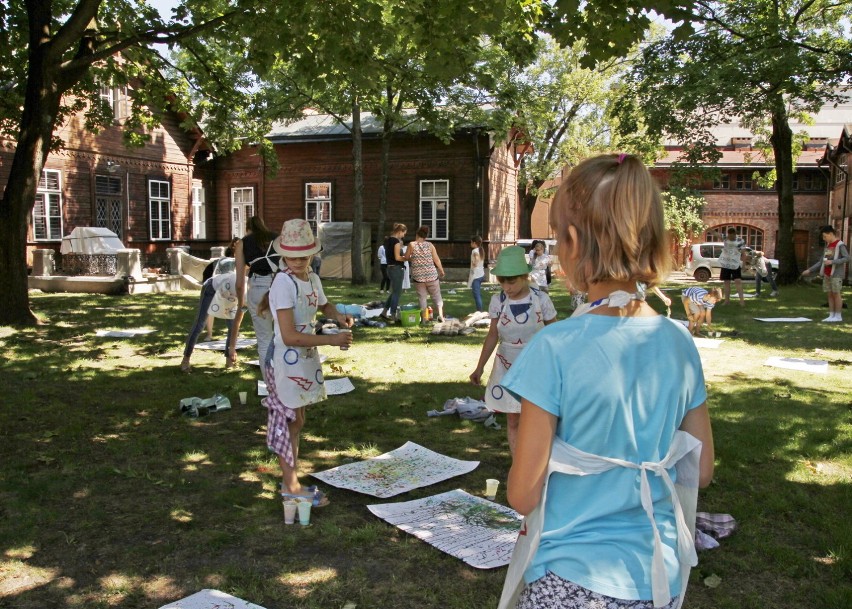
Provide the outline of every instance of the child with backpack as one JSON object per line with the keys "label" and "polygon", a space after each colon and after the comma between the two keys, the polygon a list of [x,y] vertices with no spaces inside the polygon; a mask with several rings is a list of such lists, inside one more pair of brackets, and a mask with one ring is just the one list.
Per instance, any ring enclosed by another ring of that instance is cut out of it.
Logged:
{"label": "child with backpack", "polygon": [[538,330],[556,321],[556,310],[548,294],[530,284],[530,266],[523,248],[519,246],[510,246],[501,250],[492,273],[501,285],[502,291],[492,297],[488,310],[491,323],[476,367],[469,378],[473,384],[480,385],[485,366],[496,347],[497,351],[486,389],[485,402],[490,410],[507,413],[507,432],[510,451],[514,454],[521,408],[520,402],[503,389],[499,383],[503,376],[510,368],[520,352]]}

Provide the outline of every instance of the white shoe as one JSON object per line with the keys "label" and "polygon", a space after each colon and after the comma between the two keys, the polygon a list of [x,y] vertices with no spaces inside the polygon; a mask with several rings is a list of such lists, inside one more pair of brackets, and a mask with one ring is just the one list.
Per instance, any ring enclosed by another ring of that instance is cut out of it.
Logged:
{"label": "white shoe", "polygon": [[839,323],[843,321],[841,313],[836,313],[833,321]]}
{"label": "white shoe", "polygon": [[770,297],[777,297],[778,293],[777,291],[773,291],[772,293],[771,291]]}
{"label": "white shoe", "polygon": [[824,322],[834,322],[835,320],[835,316],[833,313],[826,318],[821,321]]}

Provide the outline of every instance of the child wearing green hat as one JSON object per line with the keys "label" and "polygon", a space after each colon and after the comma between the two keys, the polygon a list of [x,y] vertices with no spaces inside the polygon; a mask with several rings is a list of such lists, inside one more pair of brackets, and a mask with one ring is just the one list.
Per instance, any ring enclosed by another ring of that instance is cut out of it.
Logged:
{"label": "child wearing green hat", "polygon": [[507,431],[510,450],[513,455],[521,408],[520,402],[500,386],[500,381],[524,347],[539,329],[556,321],[556,310],[548,294],[530,284],[530,269],[524,249],[519,246],[509,246],[500,251],[492,274],[496,276],[502,288],[501,292],[493,296],[488,309],[491,322],[476,368],[469,378],[473,384],[480,385],[485,365],[497,347],[497,352],[486,389],[485,402],[489,410],[507,413]]}

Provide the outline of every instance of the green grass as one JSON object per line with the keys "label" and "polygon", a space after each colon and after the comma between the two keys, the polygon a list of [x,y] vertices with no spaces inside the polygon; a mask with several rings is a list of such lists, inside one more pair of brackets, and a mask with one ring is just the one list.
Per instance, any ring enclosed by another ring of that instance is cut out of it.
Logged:
{"label": "green grass", "polygon": [[[478,571],[372,516],[364,506],[384,500],[330,488],[332,505],[314,512],[314,526],[304,529],[284,525],[280,503],[274,499],[278,465],[265,448],[266,415],[253,391],[258,369],[244,365],[226,372],[221,354],[196,350],[191,375],[178,370],[185,335],[194,319],[197,293],[126,296],[33,294],[33,308],[46,324],[30,329],[0,328],[2,403],[0,418],[0,607],[12,609],[55,607],[152,609],[209,586],[271,608],[339,608],[351,600],[359,609],[424,607],[469,609],[496,606],[506,569]],[[844,609],[852,605],[852,528],[849,524],[852,474],[852,312],[844,324],[760,324],[752,316],[825,317],[824,298],[817,286],[781,287],[781,297],[716,308],[714,317],[726,340],[720,349],[702,350],[716,440],[717,466],[714,483],[700,494],[699,510],[732,513],[740,528],[716,550],[702,553],[684,605],[689,608]],[[434,337],[419,328],[355,329],[355,344],[347,353],[325,347],[327,377],[350,376],[357,390],[309,408],[300,468],[307,473],[380,454],[411,440],[452,457],[482,461],[473,473],[395,499],[418,498],[460,487],[480,495],[487,477],[504,480],[510,463],[505,433],[451,417],[427,418],[426,413],[454,397],[482,395],[466,382],[484,339],[483,329],[467,337]],[[181,397],[208,397],[217,391],[231,398],[233,410],[192,421],[176,411]],[[764,367],[766,357],[780,354],[829,360],[831,372],[817,375]],[[380,298],[374,287],[355,288],[344,282],[325,281],[326,291],[334,302],[359,303]],[[457,283],[444,287],[448,314],[461,317],[472,309],[470,292]],[[157,332],[129,340],[98,339],[95,329],[154,327]],[[557,287],[553,296],[561,317],[568,313],[566,291]],[[675,285],[673,315],[683,318]],[[249,390],[249,404],[240,406],[236,395]],[[703,584],[713,574],[722,580],[714,589]],[[417,302],[410,291],[402,302]],[[257,354],[241,352],[244,361]]]}

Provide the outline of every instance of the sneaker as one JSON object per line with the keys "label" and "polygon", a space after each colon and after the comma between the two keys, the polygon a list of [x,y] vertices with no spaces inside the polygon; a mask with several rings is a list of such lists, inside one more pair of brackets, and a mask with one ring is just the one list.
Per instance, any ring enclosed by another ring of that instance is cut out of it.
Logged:
{"label": "sneaker", "polygon": [[777,291],[773,291],[770,293],[770,297],[777,297],[778,293]]}
{"label": "sneaker", "polygon": [[835,321],[835,317],[833,313],[826,318],[821,321],[824,322],[833,322]]}

